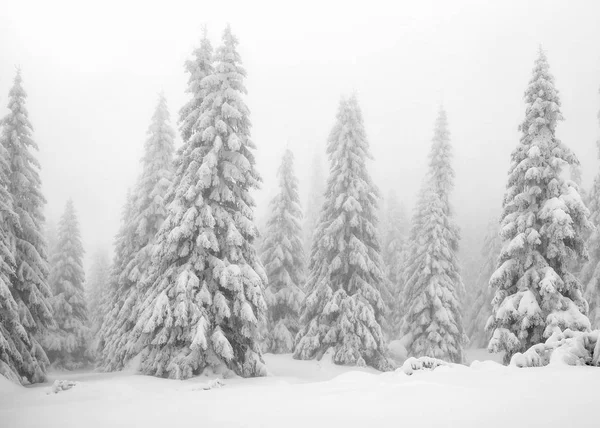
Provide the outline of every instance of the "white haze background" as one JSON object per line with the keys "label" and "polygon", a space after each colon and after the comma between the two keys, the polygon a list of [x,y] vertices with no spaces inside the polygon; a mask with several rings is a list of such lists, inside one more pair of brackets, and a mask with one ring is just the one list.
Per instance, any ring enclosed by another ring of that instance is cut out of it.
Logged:
{"label": "white haze background", "polygon": [[241,42],[239,47],[248,76],[247,89],[259,170],[265,182],[257,196],[257,219],[261,218],[276,186],[275,173],[286,143],[294,150],[304,202],[315,150],[323,152],[340,96],[356,90],[363,110],[367,132],[375,159],[370,170],[384,197],[392,187],[407,206],[411,208],[426,165],[435,116],[441,101],[447,109],[455,157],[456,185],[452,200],[463,235],[463,246],[480,245],[482,227],[500,210],[511,151],[520,139],[517,127],[524,116],[523,96],[540,43],[547,52],[567,121],[559,125],[557,135],[580,156],[586,189],[598,168],[595,142],[599,133],[596,114],[600,106],[600,33],[598,1],[413,1],[409,2],[347,1],[260,2],[256,1],[105,1],[99,2],[19,0],[0,6],[0,110],[3,116],[16,65],[21,65],[35,140],[40,147],[43,187],[48,203],[46,209],[48,220],[57,221],[69,196],[74,199],[88,256],[98,246],[112,247],[127,188],[134,185],[147,130],[159,90],[166,94],[174,126],[178,110],[188,98],[183,64],[200,40],[202,24],[206,23],[214,47],[220,44],[220,34],[228,22]]}

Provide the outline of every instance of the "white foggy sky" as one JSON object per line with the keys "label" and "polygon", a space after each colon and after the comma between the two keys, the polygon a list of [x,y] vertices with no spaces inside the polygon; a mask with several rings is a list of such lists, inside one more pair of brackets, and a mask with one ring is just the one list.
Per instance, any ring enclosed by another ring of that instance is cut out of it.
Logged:
{"label": "white foggy sky", "polygon": [[174,127],[179,109],[187,99],[184,63],[200,39],[202,24],[206,22],[214,48],[219,45],[222,30],[228,22],[241,42],[239,48],[248,76],[246,83],[258,163],[265,184],[257,196],[260,217],[276,183],[274,174],[287,141],[294,149],[303,195],[314,151],[324,149],[341,95],[357,91],[375,160],[370,169],[384,197],[394,187],[401,199],[411,208],[425,168],[437,109],[441,101],[447,109],[455,156],[456,184],[452,199],[467,246],[474,232],[500,210],[511,151],[520,139],[517,127],[524,117],[523,96],[540,42],[546,50],[561,98],[566,121],[559,125],[558,136],[578,154],[583,166],[585,188],[589,186],[598,168],[595,143],[600,133],[596,115],[600,105],[600,29],[600,1],[429,1],[391,2],[305,1],[301,2],[213,1],[17,1],[0,6],[0,110],[3,116],[16,64],[21,65],[35,139],[40,147],[43,187],[47,200],[47,218],[57,221],[69,196],[75,200],[87,252],[92,254],[97,246],[112,246],[126,190],[136,179],[147,130],[159,90],[165,90]]}

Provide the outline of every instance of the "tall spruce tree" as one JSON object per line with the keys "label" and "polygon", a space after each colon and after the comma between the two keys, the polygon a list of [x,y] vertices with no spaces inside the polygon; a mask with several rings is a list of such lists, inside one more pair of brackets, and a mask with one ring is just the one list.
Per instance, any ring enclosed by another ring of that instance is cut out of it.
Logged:
{"label": "tall spruce tree", "polygon": [[571,150],[555,137],[557,122],[563,119],[560,109],[560,103],[545,53],[540,49],[525,96],[527,106],[525,119],[520,126],[522,136],[519,144],[512,154],[506,194],[504,199],[500,233],[504,242],[497,268],[489,283],[497,290],[492,303],[493,311],[487,326],[493,333],[488,348],[492,352],[505,351],[505,363],[509,362],[512,355],[544,341],[554,333],[567,329],[583,331],[591,327],[587,316],[587,303],[583,297],[581,283],[568,269],[569,263],[578,258],[583,259],[587,256],[583,237],[585,229],[589,227],[588,213],[573,182],[562,177],[563,168],[579,162]]}
{"label": "tall spruce tree", "polygon": [[304,236],[304,248],[305,254],[310,254],[314,234],[317,228],[320,214],[323,204],[326,179],[323,169],[322,157],[319,152],[315,152],[313,157],[308,196],[305,210],[306,214],[303,228]]}
{"label": "tall spruce tree", "polygon": [[449,198],[453,185],[454,173],[451,163],[452,151],[445,110],[440,109],[436,123],[431,152],[429,158],[429,169],[416,210],[415,227],[411,233],[415,240],[411,249],[414,253],[408,261],[406,282],[402,297],[405,307],[403,326],[408,354],[415,357],[426,356],[443,359],[459,363],[463,361],[463,344],[467,341],[463,331],[459,296],[463,289],[456,256],[458,250],[459,232],[452,219],[452,211]]}
{"label": "tall spruce tree", "polygon": [[330,174],[319,224],[314,237],[307,288],[308,294],[303,311],[302,320],[304,324],[298,335],[294,358],[301,359],[321,358],[329,349],[335,364],[367,365],[380,369],[388,369],[381,324],[384,320],[384,304],[380,291],[386,286],[377,233],[377,208],[378,192],[367,170],[366,160],[371,158],[362,115],[356,96],[341,100],[335,125],[330,133],[327,151],[330,161]]}
{"label": "tall spruce tree", "polygon": [[501,248],[501,241],[498,228],[498,222],[497,219],[489,223],[481,252],[481,266],[475,283],[478,288],[471,305],[465,308],[468,312],[468,319],[466,333],[469,338],[471,347],[478,348],[486,347],[489,342],[490,336],[489,331],[486,330],[486,324],[492,312],[492,307],[491,303],[495,290],[489,286],[490,279],[496,268]]}
{"label": "tall spruce tree", "polygon": [[[32,128],[25,105],[26,94],[22,87],[22,78],[19,69],[9,94],[8,108],[10,112],[1,120],[0,144],[2,148],[4,183],[0,183],[11,197],[2,198],[4,241],[13,257],[4,257],[4,275],[8,277],[8,289],[17,308],[18,320],[13,316],[15,307],[9,298],[2,303],[6,310],[0,317],[12,320],[11,325],[4,324],[4,334],[9,343],[0,345],[0,360],[5,362],[4,370],[8,369],[19,376],[21,381],[40,382],[45,379],[45,372],[48,360],[36,337],[44,334],[47,328],[54,325],[49,301],[51,293],[47,280],[48,270],[46,243],[43,232],[43,208],[45,201],[41,191],[40,166],[32,151],[38,148],[32,137]],[[1,288],[1,293],[7,296],[6,289]]]}
{"label": "tall spruce tree", "polygon": [[201,80],[205,92],[197,129],[179,153],[176,162],[177,171],[174,184],[168,196],[168,215],[159,233],[149,281],[149,289],[136,330],[144,347],[140,369],[147,374],[177,378],[187,378],[209,367],[225,366],[239,375],[246,377],[266,374],[259,344],[259,325],[267,312],[262,290],[268,280],[252,243],[258,234],[253,219],[254,201],[249,193],[259,185],[260,177],[255,167],[254,144],[250,139],[249,111],[243,100],[246,90],[243,82],[246,74],[237,51],[238,42],[228,26],[222,36],[222,45],[216,50],[214,73]]}
{"label": "tall spruce tree", "polygon": [[57,326],[40,339],[53,366],[70,370],[80,368],[86,365],[90,362],[87,356],[88,342],[90,338],[87,308],[84,293],[84,286],[85,276],[83,266],[83,259],[84,251],[81,240],[78,222],[72,200],[68,200],[59,224],[58,237],[52,263],[52,269],[50,275],[50,283],[53,295],[50,301]]}
{"label": "tall spruce tree", "polygon": [[11,278],[14,273],[15,261],[13,254],[13,240],[10,235],[8,225],[18,223],[18,217],[14,211],[12,196],[9,192],[9,183],[8,179],[10,172],[8,153],[3,144],[0,144],[0,374],[17,383],[21,382],[23,358],[22,354],[30,345],[28,334],[21,322],[19,314],[19,307],[11,292]]}
{"label": "tall spruce tree", "polygon": [[276,353],[285,353],[292,352],[294,344],[294,339],[299,330],[299,313],[305,296],[302,288],[304,280],[304,252],[302,244],[302,230],[301,226],[302,214],[298,192],[298,182],[294,170],[294,155],[288,148],[284,154],[281,165],[278,170],[280,192],[271,202],[270,206],[272,214],[268,222],[262,257],[268,279],[268,286],[264,293],[268,308],[268,334],[266,338],[266,351]]}
{"label": "tall spruce tree", "polygon": [[172,163],[173,157],[175,132],[169,123],[169,114],[165,97],[161,94],[150,125],[142,162],[142,173],[138,180],[129,215],[128,235],[124,238],[129,242],[128,259],[122,261],[117,281],[117,291],[120,303],[118,312],[106,321],[112,324],[109,328],[112,333],[105,341],[102,356],[102,363],[107,370],[121,370],[125,363],[140,351],[134,345],[135,341],[130,337],[142,310],[146,290],[144,280],[145,273],[150,269],[151,255],[157,233],[167,214],[167,208],[164,199],[173,180]]}

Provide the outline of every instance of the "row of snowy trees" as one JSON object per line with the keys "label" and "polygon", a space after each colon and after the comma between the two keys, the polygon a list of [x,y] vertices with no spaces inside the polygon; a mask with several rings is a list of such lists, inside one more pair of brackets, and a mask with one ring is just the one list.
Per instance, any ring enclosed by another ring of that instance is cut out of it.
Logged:
{"label": "row of snowy trees", "polygon": [[[30,151],[33,144],[19,73],[10,95],[10,113],[2,122],[0,172],[0,373],[15,380],[41,381],[49,363],[66,368],[81,367],[95,358],[102,370],[120,370],[137,355],[142,373],[184,379],[208,369],[246,376],[266,375],[262,352],[292,352],[297,359],[328,358],[339,364],[370,365],[384,371],[393,365],[387,355],[387,341],[400,338],[409,356],[428,356],[462,363],[468,334],[474,344],[505,352],[505,360],[563,330],[590,330],[589,314],[597,322],[599,310],[600,235],[590,225],[598,223],[600,178],[596,179],[587,199],[590,215],[574,182],[565,178],[562,169],[579,165],[573,153],[554,136],[561,107],[545,55],[540,51],[526,95],[527,111],[521,142],[513,153],[500,226],[492,225],[485,241],[477,295],[466,296],[457,258],[460,235],[450,202],[454,173],[446,111],[439,109],[427,167],[410,225],[395,195],[389,196],[380,226],[380,195],[368,172],[370,149],[357,96],[342,98],[328,142],[329,173],[326,183],[317,163],[307,215],[303,220],[292,151],[286,149],[278,173],[279,191],[273,200],[259,259],[252,192],[259,185],[244,86],[245,73],[231,29],[225,29],[220,47],[214,52],[205,33],[193,59],[187,62],[189,102],[178,113],[183,146],[175,152],[175,136],[164,96],[160,95],[148,132],[140,176],[127,199],[111,266],[105,254],[95,255],[88,286],[84,291],[83,250],[73,204],[69,201],[52,244],[51,270],[48,263],[38,165]],[[472,302],[465,331],[460,300]],[[587,239],[592,256],[585,265]],[[579,275],[587,286],[587,302]]]}

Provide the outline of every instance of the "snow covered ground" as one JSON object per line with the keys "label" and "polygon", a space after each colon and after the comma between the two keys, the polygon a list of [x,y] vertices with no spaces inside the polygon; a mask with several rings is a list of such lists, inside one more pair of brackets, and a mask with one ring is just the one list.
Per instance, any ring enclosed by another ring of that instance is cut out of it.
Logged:
{"label": "snow covered ground", "polygon": [[[0,376],[0,428],[34,427],[162,427],[343,427],[347,428],[371,426],[390,427],[531,427],[599,427],[600,423],[597,409],[600,372],[599,368],[562,366],[522,369],[502,366],[492,361],[476,362],[470,366],[441,367],[432,372],[417,372],[410,377],[401,372],[379,373],[374,370],[342,367],[322,362],[293,360],[290,355],[265,355],[272,376],[264,378],[223,380],[224,386],[207,390],[211,378],[199,377],[185,381],[177,381],[124,373],[105,374],[88,372],[51,374],[51,379],[72,380],[78,382],[74,388],[55,394],[51,393],[51,383],[24,388],[11,384]],[[471,358],[490,357],[485,351],[475,350]]]}

